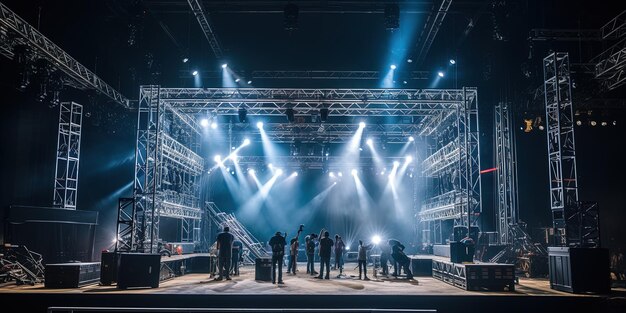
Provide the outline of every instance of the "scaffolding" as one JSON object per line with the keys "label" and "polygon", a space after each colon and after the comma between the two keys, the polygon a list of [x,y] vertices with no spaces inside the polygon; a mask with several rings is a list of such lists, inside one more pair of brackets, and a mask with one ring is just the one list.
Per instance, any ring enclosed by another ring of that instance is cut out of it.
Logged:
{"label": "scaffolding", "polygon": [[53,202],[53,207],[69,209],[76,209],[77,197],[80,150],[82,122],[82,113],[83,109],[82,105],[72,102],[62,102],[59,107],[59,120],[55,175]]}
{"label": "scaffolding", "polygon": [[497,230],[500,244],[504,245],[512,243],[510,226],[518,223],[517,180],[516,152],[513,128],[510,109],[508,103],[500,103],[495,108],[494,112],[495,140],[497,175]]}

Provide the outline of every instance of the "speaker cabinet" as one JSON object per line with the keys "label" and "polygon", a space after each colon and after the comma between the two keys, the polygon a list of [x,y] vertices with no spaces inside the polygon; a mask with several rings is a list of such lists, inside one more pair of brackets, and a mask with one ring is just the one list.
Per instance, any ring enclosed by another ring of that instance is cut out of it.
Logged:
{"label": "speaker cabinet", "polygon": [[119,255],[117,289],[126,289],[130,287],[147,287],[156,288],[159,286],[160,270],[160,262],[161,254],[126,253],[120,253]]}
{"label": "speaker cabinet", "polygon": [[255,259],[255,280],[260,281],[271,281],[271,258],[259,258]]}
{"label": "speaker cabinet", "polygon": [[77,262],[75,263],[69,263],[47,264],[45,267],[45,279],[44,286],[47,288],[76,288],[88,284],[97,282],[100,276],[100,262],[94,262],[87,263],[81,262]]}
{"label": "speaker cabinet", "polygon": [[608,249],[600,248],[580,248],[558,247],[548,247],[550,284],[551,288],[554,289],[574,293],[591,293],[608,294],[611,288],[610,275],[610,263]]}
{"label": "speaker cabinet", "polygon": [[100,284],[105,286],[109,286],[113,283],[117,282],[118,268],[118,253],[113,252],[103,251],[101,255],[100,278]]}

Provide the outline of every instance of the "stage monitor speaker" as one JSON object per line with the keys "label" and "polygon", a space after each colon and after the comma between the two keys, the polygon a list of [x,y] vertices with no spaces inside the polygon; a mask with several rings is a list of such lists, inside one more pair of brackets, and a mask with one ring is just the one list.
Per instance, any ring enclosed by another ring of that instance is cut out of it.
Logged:
{"label": "stage monitor speaker", "polygon": [[411,257],[411,266],[412,274],[415,276],[423,276],[432,277],[432,267],[433,267],[431,258],[421,258]]}
{"label": "stage monitor speaker", "polygon": [[160,264],[161,254],[129,253],[120,253],[119,256],[117,289],[126,289],[130,287],[147,287],[156,288],[159,286],[160,270]]}
{"label": "stage monitor speaker", "polygon": [[256,258],[255,261],[255,280],[260,281],[271,281],[271,258]]}
{"label": "stage monitor speaker", "polygon": [[458,242],[466,236],[468,232],[468,230],[466,226],[458,225],[460,226],[454,226],[453,229],[453,237],[452,241]]}
{"label": "stage monitor speaker", "polygon": [[465,245],[459,242],[450,242],[450,261],[453,263],[461,263],[465,261],[466,259],[466,254]]}
{"label": "stage monitor speaker", "polygon": [[118,268],[118,258],[119,254],[114,252],[103,251],[101,255],[100,280],[101,285],[109,286],[113,283],[117,282]]}
{"label": "stage monitor speaker", "polygon": [[97,282],[100,276],[100,262],[77,262],[75,263],[67,263],[47,264],[45,267],[45,279],[44,286],[47,288],[75,288],[92,283]]}
{"label": "stage monitor speaker", "polygon": [[574,293],[592,293],[607,294],[611,291],[610,270],[610,262],[608,249],[602,248],[580,248],[558,247],[548,247],[550,284],[551,288],[554,289]]}

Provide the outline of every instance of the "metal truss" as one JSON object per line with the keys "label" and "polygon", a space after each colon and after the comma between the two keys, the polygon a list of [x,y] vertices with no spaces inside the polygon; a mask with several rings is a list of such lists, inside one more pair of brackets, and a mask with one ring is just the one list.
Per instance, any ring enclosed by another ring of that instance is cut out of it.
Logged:
{"label": "metal truss", "polygon": [[603,76],[608,75],[618,69],[623,69],[624,65],[626,62],[626,38],[625,38],[619,42],[608,49],[596,57],[595,56],[594,60],[598,60],[595,71],[596,78],[599,78]]}
{"label": "metal truss", "polygon": [[61,102],[59,108],[59,121],[55,176],[53,202],[54,207],[70,209],[76,209],[79,165],[83,106],[73,102]]}
{"label": "metal truss", "polygon": [[[460,143],[462,148],[464,143],[466,151],[461,148],[461,182],[466,181],[465,187],[462,183],[460,188],[465,188],[467,192],[468,217],[467,226],[475,226],[479,220],[479,217],[482,212],[481,191],[480,157],[478,111],[478,107],[477,96],[471,99],[465,96],[465,105],[460,108],[465,109],[465,118],[459,119],[459,138],[462,138],[463,130],[464,129],[466,139]],[[463,88],[465,94],[471,91],[467,88]],[[461,127],[463,122],[467,122],[466,127]],[[463,172],[463,164],[466,170]]]}
{"label": "metal truss", "polygon": [[595,29],[532,29],[529,34],[528,39],[534,41],[601,41],[603,38],[601,30]]}
{"label": "metal truss", "polygon": [[[347,160],[341,157],[306,155],[297,155],[295,156],[277,156],[272,159],[278,164],[280,164],[281,168],[310,169],[335,170],[346,170],[356,167],[377,169],[377,164],[382,164],[391,169],[394,161],[404,162],[404,157],[379,157],[383,160],[379,163],[376,163],[372,157],[360,157],[354,160]],[[267,158],[264,156],[237,156],[237,163],[241,166],[262,166],[267,165]]]}
{"label": "metal truss", "polygon": [[569,66],[569,58],[567,53],[553,53],[543,59],[546,116],[550,190],[550,203],[557,244],[566,244],[564,207],[574,205],[578,200],[578,196],[574,130],[571,86]]}
{"label": "metal truss", "polygon": [[193,207],[176,203],[171,202],[166,199],[157,204],[160,206],[158,211],[160,217],[166,217],[182,219],[193,219],[200,220],[202,217],[201,209],[197,207]]}
{"label": "metal truss", "polygon": [[[433,42],[445,18],[449,8],[453,0],[442,0],[439,9],[436,11],[431,12],[431,14],[423,29],[420,42],[421,42],[416,60],[416,62],[418,65],[422,63],[426,57]],[[432,20],[432,24],[431,21],[432,14],[436,14]]]}
{"label": "metal truss", "polygon": [[115,246],[115,252],[121,251],[122,252],[129,252],[138,250],[136,245],[138,241],[137,234],[138,229],[135,224],[137,220],[136,213],[135,198],[119,198],[118,203],[118,209],[116,233]]}
{"label": "metal truss", "polygon": [[611,39],[620,38],[626,34],[626,9],[617,16],[607,23],[601,28],[602,38],[605,39]]}
{"label": "metal truss", "polygon": [[[381,74],[381,71],[336,71],[314,70],[291,71],[285,70],[259,70],[250,72],[239,71],[235,72],[236,75],[250,79],[315,79],[338,80],[377,80],[382,78],[386,73]],[[397,72],[396,77],[400,80],[426,80],[432,78],[432,73],[428,71],[412,71],[408,72]],[[200,74],[202,78],[222,78],[222,71],[202,71]],[[185,78],[190,76],[189,71],[181,71],[180,78]]]}
{"label": "metal truss", "polygon": [[454,165],[458,165],[459,159],[459,153],[460,153],[458,140],[456,139],[451,141],[443,147],[427,157],[422,163],[422,172],[423,176],[435,176],[443,170],[445,170]]}
{"label": "metal truss", "polygon": [[463,209],[467,204],[467,191],[454,190],[431,198],[423,202],[421,210],[419,214],[421,222],[425,222],[439,220],[462,219]]}
{"label": "metal truss", "polygon": [[599,215],[599,210],[597,202],[584,202],[580,201],[572,206],[565,207],[565,210],[567,245],[569,246],[591,248],[600,248]]}
{"label": "metal truss", "polygon": [[451,117],[455,117],[455,111],[442,111],[435,114],[426,116],[422,122],[419,122],[422,126],[418,136],[430,136],[438,130],[440,126],[445,124]]}
{"label": "metal truss", "polygon": [[[269,139],[274,143],[345,143],[350,141],[355,132],[359,128],[359,124],[313,123],[265,123],[263,127],[264,131]],[[415,136],[420,126],[419,124],[370,124],[365,127],[364,133],[369,137],[380,138],[387,144],[393,144],[406,143],[409,136]],[[258,127],[245,123],[232,128],[232,133],[237,136],[247,136],[253,141],[262,141]],[[218,127],[226,128],[231,126],[229,123]]]}
{"label": "metal truss", "polygon": [[496,106],[494,111],[495,139],[497,174],[497,193],[498,215],[497,229],[499,237],[499,244],[511,244],[514,238],[511,238],[510,225],[514,225],[518,223],[517,180],[516,153],[512,120],[508,104],[502,103]]}
{"label": "metal truss", "polygon": [[[39,58],[43,58],[47,59],[57,68],[69,76],[75,84],[71,86],[85,89],[93,89],[99,91],[124,107],[129,108],[129,100],[77,61],[33,27],[3,4],[0,2],[0,30],[2,42],[0,45],[0,54],[12,59],[13,55],[12,47],[18,44],[22,44],[28,46],[32,52],[30,56],[33,60]],[[12,41],[7,43],[6,40]]]}
{"label": "metal truss", "polygon": [[217,59],[222,59],[223,53],[216,36],[212,28],[209,20],[207,15],[206,15],[202,5],[199,0],[188,0],[188,3],[193,13],[196,17],[205,36],[209,43],[209,44]]}
{"label": "metal truss", "polygon": [[181,144],[168,135],[163,132],[159,134],[161,141],[162,156],[172,162],[178,165],[193,175],[200,175],[204,169],[204,159],[190,149]]}
{"label": "metal truss", "polygon": [[181,218],[181,242],[199,242],[200,240],[201,219],[197,219]]}

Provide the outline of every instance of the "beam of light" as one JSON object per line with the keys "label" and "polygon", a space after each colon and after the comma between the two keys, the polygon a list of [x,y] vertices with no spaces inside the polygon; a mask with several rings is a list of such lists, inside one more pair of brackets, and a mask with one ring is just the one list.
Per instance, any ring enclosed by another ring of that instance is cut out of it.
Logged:
{"label": "beam of light", "polygon": [[227,65],[229,64],[225,63],[221,65],[222,69],[225,69],[229,66]]}
{"label": "beam of light", "polygon": [[393,69],[389,69],[383,78],[381,83],[381,87],[384,88],[393,88],[394,84],[394,80],[395,70]]}
{"label": "beam of light", "polygon": [[218,125],[217,122],[213,121],[211,124],[211,128],[213,129],[217,129]]}
{"label": "beam of light", "polygon": [[394,64],[391,64],[390,67],[391,70],[394,70],[398,67]]}
{"label": "beam of light", "polygon": [[239,163],[237,160],[237,154],[232,157],[235,169],[237,180],[240,187],[240,191],[238,191],[242,194],[239,196],[247,198],[251,196],[252,192],[248,183],[247,177],[246,177],[244,172],[241,168]]}
{"label": "beam of light", "polygon": [[381,237],[378,235],[374,235],[371,240],[371,242],[375,244],[376,245],[378,245],[381,241]]}
{"label": "beam of light", "polygon": [[[373,202],[373,200],[358,176],[356,172],[353,175],[358,197],[359,202],[359,206],[361,209],[362,213],[363,213],[367,214],[370,210],[370,208]],[[355,171],[357,170],[353,170],[353,172]]]}
{"label": "beam of light", "polygon": [[251,139],[245,138],[243,142],[242,147],[250,145],[251,141],[249,140]]}
{"label": "beam of light", "polygon": [[313,217],[317,214],[319,214],[319,210],[320,208],[331,191],[337,184],[331,184],[315,196],[308,202],[302,207],[298,209],[294,212],[294,220],[298,221],[302,221],[306,224],[311,224]]}
{"label": "beam of light", "polygon": [[268,166],[273,174],[274,170],[272,164],[278,161],[277,157],[279,154],[278,150],[269,137],[265,131],[263,122],[258,122],[257,124],[261,137],[263,152],[266,158],[267,162],[269,162]]}
{"label": "beam of light", "polygon": [[239,205],[243,204],[247,197],[243,197],[242,193],[238,191],[240,188],[238,183],[234,177],[231,174],[230,168],[227,168],[223,166],[219,166],[220,171],[225,182],[228,190],[232,196],[236,204]]}
{"label": "beam of light", "polygon": [[259,211],[261,208],[270,191],[278,179],[279,175],[275,174],[265,183],[259,189],[253,196],[246,199],[247,200],[240,209],[240,212],[243,218],[252,219],[257,218]]}
{"label": "beam of light", "polygon": [[412,136],[409,136],[408,139],[409,142],[414,142],[415,140],[416,139]]}
{"label": "beam of light", "polygon": [[229,88],[234,88],[238,86],[233,75],[233,71],[229,68],[222,66],[222,87]]}
{"label": "beam of light", "polygon": [[195,88],[199,88],[202,87],[202,81],[201,76],[198,70],[194,70],[192,73],[194,81],[194,86]]}
{"label": "beam of light", "polygon": [[353,169],[351,172],[351,173],[353,176],[357,176],[358,172],[356,169]]}
{"label": "beam of light", "polygon": [[264,123],[260,121],[256,123],[256,125],[259,130],[262,130],[264,125]]}
{"label": "beam of light", "polygon": [[369,146],[374,162],[376,168],[383,168],[384,166],[383,160],[382,159],[376,150],[372,143],[371,139],[368,139],[367,144]]}
{"label": "beam of light", "polygon": [[496,171],[498,170],[497,167],[493,167],[495,168],[491,168],[483,170],[482,170],[478,173],[483,174],[484,174]]}
{"label": "beam of light", "polygon": [[209,120],[205,118],[203,118],[202,120],[201,118],[200,125],[205,128],[209,126]]}

